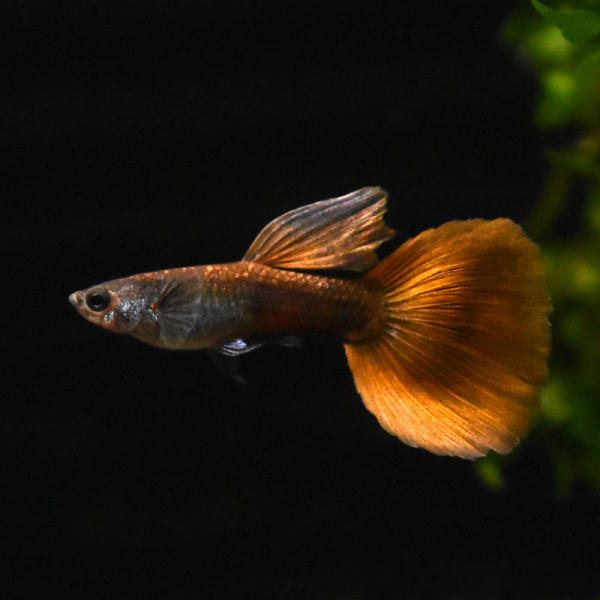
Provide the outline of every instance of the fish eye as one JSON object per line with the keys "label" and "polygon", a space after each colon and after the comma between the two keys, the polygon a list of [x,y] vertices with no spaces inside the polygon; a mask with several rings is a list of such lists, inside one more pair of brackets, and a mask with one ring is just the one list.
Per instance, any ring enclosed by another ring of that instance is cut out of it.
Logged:
{"label": "fish eye", "polygon": [[100,312],[106,309],[110,304],[111,298],[108,292],[104,289],[97,289],[89,292],[86,297],[86,303],[89,309],[96,312]]}

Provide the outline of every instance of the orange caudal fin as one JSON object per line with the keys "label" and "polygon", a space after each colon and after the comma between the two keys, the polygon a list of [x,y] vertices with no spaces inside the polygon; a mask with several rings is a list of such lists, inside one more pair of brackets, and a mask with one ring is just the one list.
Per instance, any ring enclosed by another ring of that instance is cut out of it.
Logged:
{"label": "orange caudal fin", "polygon": [[538,247],[528,239],[519,226],[507,219],[455,221],[427,231],[408,241],[364,276],[365,283],[384,298],[385,324],[379,336],[344,346],[358,390],[366,406],[385,429],[410,445],[424,448],[434,453],[474,458],[492,451],[508,453],[531,426],[538,409],[539,390],[545,379],[550,339],[549,313],[550,302],[542,281],[542,268]]}

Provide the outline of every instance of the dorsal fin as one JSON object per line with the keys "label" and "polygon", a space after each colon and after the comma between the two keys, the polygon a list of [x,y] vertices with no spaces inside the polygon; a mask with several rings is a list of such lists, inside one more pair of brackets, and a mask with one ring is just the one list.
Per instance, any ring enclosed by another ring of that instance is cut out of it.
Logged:
{"label": "dorsal fin", "polygon": [[384,190],[378,187],[366,187],[344,196],[311,204],[291,211],[275,219],[262,230],[242,260],[282,268],[319,269],[342,269],[360,272],[373,267],[378,261],[375,250],[379,245],[393,236],[395,232],[384,225],[383,219],[387,196]]}

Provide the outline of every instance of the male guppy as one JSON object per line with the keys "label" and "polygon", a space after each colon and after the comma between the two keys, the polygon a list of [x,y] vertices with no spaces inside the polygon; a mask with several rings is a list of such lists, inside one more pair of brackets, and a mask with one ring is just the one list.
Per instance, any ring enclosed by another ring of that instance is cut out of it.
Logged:
{"label": "male guppy", "polygon": [[[173,269],[134,275],[73,293],[69,299],[83,317],[111,331],[127,333],[151,345],[174,349],[217,348],[227,354],[243,353],[257,346],[261,337],[307,332],[331,334],[342,339],[358,392],[384,428],[408,444],[437,453],[475,459],[490,450],[508,453],[531,426],[538,408],[540,388],[544,381],[550,340],[549,299],[544,287],[538,247],[526,237],[520,227],[508,219],[452,221],[407,241],[390,256],[379,263],[374,250],[395,233],[383,223],[387,194],[379,187],[369,187],[339,198],[314,203],[286,213],[263,228],[241,262]],[[320,269],[365,272],[360,279],[314,275]]]}

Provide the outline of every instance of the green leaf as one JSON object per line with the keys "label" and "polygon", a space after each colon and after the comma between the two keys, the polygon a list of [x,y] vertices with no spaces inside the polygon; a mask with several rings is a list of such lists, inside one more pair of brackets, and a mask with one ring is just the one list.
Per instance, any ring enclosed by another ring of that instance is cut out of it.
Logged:
{"label": "green leaf", "polygon": [[500,464],[501,459],[495,455],[491,454],[480,459],[475,463],[480,477],[485,484],[490,488],[496,490],[501,489],[504,485],[504,479]]}
{"label": "green leaf", "polygon": [[560,10],[554,10],[544,5],[537,0],[531,0],[533,7],[549,22],[559,28],[564,37],[568,40],[575,43],[585,41],[600,33],[600,13],[589,10],[571,9],[567,8]]}

